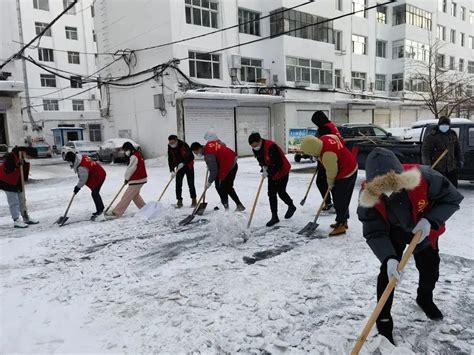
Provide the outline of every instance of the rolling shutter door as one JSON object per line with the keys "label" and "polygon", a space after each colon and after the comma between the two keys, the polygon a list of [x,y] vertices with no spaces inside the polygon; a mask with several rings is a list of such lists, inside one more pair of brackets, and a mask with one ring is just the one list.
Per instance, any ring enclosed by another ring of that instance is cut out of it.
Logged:
{"label": "rolling shutter door", "polygon": [[194,142],[200,142],[201,144],[205,144],[204,136],[206,132],[210,130],[216,133],[220,140],[226,144],[230,149],[235,149],[234,120],[234,111],[233,107],[209,107],[187,106],[185,104],[184,126],[185,140],[190,145]]}
{"label": "rolling shutter door", "polygon": [[349,123],[362,123],[366,124],[372,122],[372,110],[366,109],[368,110],[350,110],[349,115]]}
{"label": "rolling shutter door", "polygon": [[237,114],[236,122],[237,132],[237,152],[239,156],[252,156],[253,154],[252,150],[248,142],[248,136],[254,132],[258,132],[262,137],[271,139],[269,128],[270,114],[269,108],[265,107],[237,107]]}
{"label": "rolling shutter door", "polygon": [[374,124],[378,125],[384,128],[389,128],[390,126],[390,110],[380,109],[376,110],[375,109],[374,118]]}
{"label": "rolling shutter door", "polygon": [[400,127],[411,127],[415,122],[416,124],[417,112],[416,110],[415,110],[403,110],[401,112]]}

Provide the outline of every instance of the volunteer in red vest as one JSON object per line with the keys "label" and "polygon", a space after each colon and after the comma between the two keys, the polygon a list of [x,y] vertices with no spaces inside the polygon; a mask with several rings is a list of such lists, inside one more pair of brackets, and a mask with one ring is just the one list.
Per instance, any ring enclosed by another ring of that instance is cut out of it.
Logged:
{"label": "volunteer in red vest", "polygon": [[[0,166],[0,190],[6,191],[5,192],[11,216],[14,222],[14,228],[26,228],[32,224],[38,224],[39,222],[31,218],[28,214],[25,201],[22,195],[23,189],[21,181],[21,176],[20,169],[23,169],[24,161],[20,159],[20,152],[27,156],[36,156],[36,152],[34,148],[20,147],[16,146],[11,152],[5,155],[4,161]],[[21,214],[23,221],[19,220]]]}
{"label": "volunteer in red vest", "polygon": [[294,215],[296,208],[286,189],[289,179],[289,174],[291,166],[284,153],[280,147],[274,142],[270,140],[262,139],[259,133],[252,133],[248,139],[254,154],[262,168],[262,176],[268,178],[268,193],[272,218],[266,225],[270,227],[280,222],[278,215],[278,204],[277,195],[289,207],[285,215],[285,219],[289,219]]}
{"label": "volunteer in red vest", "polygon": [[[422,237],[414,252],[414,258],[419,274],[419,282],[416,301],[429,319],[440,320],[444,317],[433,301],[433,291],[438,280],[440,260],[438,246],[438,238],[445,230],[445,223],[459,208],[463,197],[451,183],[441,174],[426,166],[401,164],[393,152],[383,148],[375,148],[368,156],[366,162],[366,173],[367,181],[363,184],[359,199],[358,216],[363,225],[363,234],[369,246],[381,263],[380,271],[377,282],[377,298],[381,296],[390,279],[394,277],[400,280],[400,274],[397,269],[404,250],[416,232],[421,231]],[[379,333],[393,343],[393,321],[391,315],[391,308],[393,301],[392,293],[376,322]]]}
{"label": "volunteer in red vest", "polygon": [[132,143],[128,142],[125,142],[122,147],[126,156],[130,159],[125,173],[124,184],[128,184],[128,186],[120,201],[112,211],[106,213],[107,219],[121,217],[125,212],[129,205],[133,201],[137,208],[140,209],[145,205],[145,203],[140,194],[140,190],[147,181],[147,175],[144,158],[141,152],[135,149]]}
{"label": "volunteer in red vest", "polygon": [[[326,114],[322,111],[315,111],[311,119],[311,120],[318,128],[316,136],[320,137],[331,134],[337,135],[341,142],[345,144],[344,140],[338,129],[335,124],[330,121]],[[320,163],[318,166],[318,171],[316,179],[316,184],[320,192],[321,196],[324,196],[328,188],[327,181],[326,172],[323,166]],[[330,193],[323,208],[323,211],[330,212],[334,212],[331,193]]]}
{"label": "volunteer in red vest", "polygon": [[182,188],[184,176],[186,176],[188,184],[191,199],[192,199],[191,207],[196,207],[197,202],[196,199],[196,191],[194,182],[195,178],[194,167],[194,156],[190,148],[187,143],[181,140],[180,141],[176,135],[170,135],[168,138],[168,162],[171,175],[176,178],[176,195],[177,203],[176,207],[179,208],[183,207],[182,194]]}
{"label": "volunteer in red vest", "polygon": [[106,173],[100,164],[86,156],[85,156],[71,152],[65,154],[65,160],[69,162],[71,167],[79,177],[79,181],[74,188],[74,194],[77,194],[84,185],[90,188],[92,197],[97,211],[92,214],[91,220],[95,220],[98,216],[102,214],[104,210],[104,205],[100,194],[100,190],[106,178]]}
{"label": "volunteer in red vest", "polygon": [[349,207],[357,176],[358,165],[354,156],[344,145],[337,135],[325,135],[319,138],[310,136],[304,138],[301,147],[305,154],[318,157],[326,172],[326,179],[328,187],[331,191],[333,196],[333,201],[336,212],[336,218],[335,223],[331,225],[332,230],[328,236],[335,236],[345,234],[348,228],[349,211]]}
{"label": "volunteer in red vest", "polygon": [[199,142],[194,142],[191,146],[191,150],[198,156],[204,156],[209,172],[208,180],[205,187],[208,188],[215,182],[215,186],[225,210],[229,209],[229,195],[236,205],[236,212],[240,212],[245,210],[234,188],[234,181],[238,170],[237,155],[234,151],[226,146],[223,142],[219,140],[216,134],[212,132],[207,132],[203,138],[208,142],[204,147]]}

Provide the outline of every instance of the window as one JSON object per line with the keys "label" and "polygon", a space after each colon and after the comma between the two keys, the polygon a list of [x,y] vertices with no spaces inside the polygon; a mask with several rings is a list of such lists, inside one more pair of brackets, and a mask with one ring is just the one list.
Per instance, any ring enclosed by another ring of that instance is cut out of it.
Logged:
{"label": "window", "polygon": [[49,1],[47,0],[33,0],[33,5],[35,9],[43,10],[48,11],[49,11]]}
{"label": "window", "polygon": [[257,36],[260,36],[260,14],[256,12],[251,11],[242,9],[239,9],[239,32]]}
{"label": "window", "polygon": [[445,41],[446,39],[446,27],[441,25],[438,25],[437,28],[437,39]]}
{"label": "window", "polygon": [[343,0],[335,0],[336,2],[336,10],[341,11],[343,11]]}
{"label": "window", "polygon": [[241,75],[241,81],[246,82],[255,82],[262,77],[262,60],[259,59],[241,58],[241,67],[240,71]]}
{"label": "window", "polygon": [[71,88],[82,88],[82,78],[79,76],[71,76],[70,79],[70,84]]}
{"label": "window", "polygon": [[447,11],[447,0],[439,0],[439,11],[446,13]]}
{"label": "window", "polygon": [[367,11],[363,11],[363,12],[360,10],[364,10],[367,6],[367,0],[352,0],[352,10],[353,12],[357,11],[361,11],[357,13],[353,16],[363,17],[367,17]]}
{"label": "window", "polygon": [[450,55],[449,68],[451,70],[455,70],[455,57],[451,56]]}
{"label": "window", "polygon": [[468,61],[468,73],[473,74],[474,74],[474,61]]}
{"label": "window", "polygon": [[392,59],[404,58],[404,40],[400,40],[398,41],[393,41],[392,44]]}
{"label": "window", "polygon": [[99,124],[90,124],[88,125],[89,131],[89,140],[92,142],[100,142],[102,141],[101,132],[101,125]]}
{"label": "window", "polygon": [[77,52],[71,52],[69,51],[67,52],[68,56],[68,62],[72,64],[80,64],[80,60],[79,53]]}
{"label": "window", "polygon": [[456,42],[456,31],[453,29],[451,29],[450,32],[450,42],[455,44]]}
{"label": "window", "polygon": [[375,77],[376,77],[375,82],[375,90],[378,91],[385,91],[386,89],[386,75],[380,74],[376,74]]}
{"label": "window", "polygon": [[386,58],[386,50],[387,42],[385,41],[376,40],[376,55],[377,57]]}
{"label": "window", "polygon": [[459,69],[457,69],[461,72],[465,71],[464,70],[464,59],[460,58],[459,61]]}
{"label": "window", "polygon": [[201,26],[216,28],[218,27],[218,3],[213,0],[185,0],[185,7],[186,23]]}
{"label": "window", "polygon": [[470,24],[474,24],[474,11],[470,11],[469,18],[469,20]]}
{"label": "window", "polygon": [[367,53],[367,37],[356,35],[352,35],[352,49],[353,53],[362,55],[366,55]]}
{"label": "window", "polygon": [[352,72],[351,85],[352,83],[352,89],[357,90],[361,90],[361,91],[365,90],[366,86],[366,73],[358,72]]}
{"label": "window", "polygon": [[378,6],[377,9],[376,18],[378,23],[387,24],[387,6]]}
{"label": "window", "polygon": [[474,36],[469,36],[469,45],[471,49],[474,49]]}
{"label": "window", "polygon": [[56,87],[56,80],[55,75],[49,74],[40,74],[40,78],[41,86],[44,87]]}
{"label": "window", "polygon": [[[300,38],[308,39],[321,42],[333,43],[333,23],[326,18],[321,17],[293,10],[282,12],[285,8],[281,8],[273,12],[277,12],[270,17],[270,32],[271,36],[277,36],[289,30],[290,31],[287,35]],[[315,22],[320,24],[314,26]]]}
{"label": "window", "polygon": [[46,111],[59,111],[59,107],[58,100],[54,99],[43,99],[43,110]]}
{"label": "window", "polygon": [[342,76],[341,71],[340,69],[336,69],[335,72],[335,88],[339,88],[338,89],[342,88]]}
{"label": "window", "polygon": [[[63,0],[63,5],[64,9],[65,9],[70,6],[70,4],[74,3],[74,0]],[[75,15],[76,11],[75,13],[75,6],[74,6],[66,13],[73,15]]]}
{"label": "window", "polygon": [[97,38],[95,30],[92,30],[92,37],[94,42],[98,41],[97,40]]}
{"label": "window", "polygon": [[190,56],[189,65],[190,76],[192,77],[208,79],[220,79],[220,55],[216,54],[210,54],[195,52],[189,52],[189,58]]}
{"label": "window", "polygon": [[457,3],[453,2],[452,1],[451,11],[451,15],[455,17],[456,17],[457,13]]}
{"label": "window", "polygon": [[465,45],[465,35],[464,33],[460,33],[460,45],[464,47]]}
{"label": "window", "polygon": [[342,31],[336,31],[336,30],[332,33],[334,33],[334,40],[335,50],[341,51],[342,49]]}
{"label": "window", "polygon": [[392,90],[393,92],[402,91],[404,90],[403,73],[398,73],[400,74],[392,74]]}
{"label": "window", "polygon": [[428,62],[429,60],[429,45],[427,45],[423,43],[410,40],[405,40],[405,57],[420,61]]}
{"label": "window", "polygon": [[432,30],[432,14],[427,11],[408,4],[403,4],[393,8],[393,26],[404,24],[406,23],[417,27]]}
{"label": "window", "polygon": [[40,61],[50,62],[54,62],[54,56],[53,49],[43,48],[38,48],[38,57]]}
{"label": "window", "polygon": [[84,100],[72,100],[72,105],[73,111],[84,111]]}
{"label": "window", "polygon": [[94,18],[95,16],[95,8],[93,4],[91,6],[91,17]]}
{"label": "window", "polygon": [[305,81],[313,84],[326,85],[332,85],[333,76],[332,63],[315,60],[303,59],[302,58],[286,57],[286,71],[287,81],[295,82],[296,81]]}
{"label": "window", "polygon": [[77,28],[75,27],[70,27],[66,26],[65,28],[66,38],[69,39],[74,40],[78,40],[78,35]]}
{"label": "window", "polygon": [[[38,35],[49,25],[48,23],[36,22],[35,23],[35,30],[37,35]],[[51,31],[51,27],[44,32],[43,36],[47,36],[50,37],[52,36]]]}
{"label": "window", "polygon": [[460,19],[463,21],[467,20],[466,19],[466,8],[462,6],[460,8]]}
{"label": "window", "polygon": [[469,135],[468,133],[469,139],[469,143],[468,141],[469,146],[474,146],[474,128],[469,128]]}
{"label": "window", "polygon": [[443,54],[437,54],[436,57],[436,65],[440,68],[445,68],[445,55]]}

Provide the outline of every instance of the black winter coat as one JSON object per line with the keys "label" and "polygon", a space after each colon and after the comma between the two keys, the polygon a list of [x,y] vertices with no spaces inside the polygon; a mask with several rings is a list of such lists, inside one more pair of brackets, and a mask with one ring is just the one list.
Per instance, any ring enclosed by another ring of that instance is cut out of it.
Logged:
{"label": "black winter coat", "polygon": [[460,162],[464,161],[464,159],[457,135],[451,128],[447,133],[442,133],[436,126],[429,134],[425,136],[422,147],[422,164],[430,167],[447,148],[449,153],[439,162],[434,169],[444,174],[455,170],[459,168]]}
{"label": "black winter coat", "polygon": [[170,172],[174,171],[175,168],[181,163],[182,163],[186,166],[194,160],[194,155],[191,150],[187,143],[181,140],[178,140],[177,148],[173,148],[168,145],[168,160]]}

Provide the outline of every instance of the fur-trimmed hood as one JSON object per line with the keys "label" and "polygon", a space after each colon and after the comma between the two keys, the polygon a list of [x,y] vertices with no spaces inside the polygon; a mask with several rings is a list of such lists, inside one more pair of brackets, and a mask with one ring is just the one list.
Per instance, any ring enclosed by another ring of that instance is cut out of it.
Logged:
{"label": "fur-trimmed hood", "polygon": [[395,171],[391,171],[383,175],[377,176],[371,181],[365,184],[359,198],[359,202],[360,206],[368,208],[374,207],[379,201],[380,197],[383,193],[387,194],[396,193],[405,190],[409,191],[415,189],[421,182],[421,171],[417,168],[413,168],[401,173],[396,173]]}

